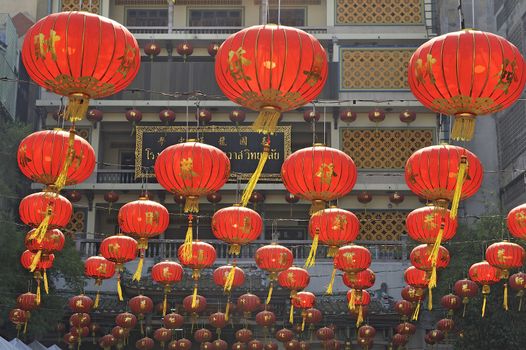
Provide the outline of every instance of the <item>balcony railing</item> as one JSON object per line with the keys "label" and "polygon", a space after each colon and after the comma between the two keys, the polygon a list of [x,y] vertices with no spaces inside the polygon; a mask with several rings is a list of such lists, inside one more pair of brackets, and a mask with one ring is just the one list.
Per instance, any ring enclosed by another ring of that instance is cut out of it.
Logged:
{"label": "balcony railing", "polygon": [[113,169],[97,169],[97,183],[133,183],[137,182],[135,178],[135,171],[132,169],[127,169],[125,170],[121,169],[117,170]]}
{"label": "balcony railing", "polygon": [[[245,27],[184,27],[172,28],[170,33],[168,26],[130,26],[126,28],[128,28],[132,33],[137,34],[231,34],[239,31]],[[298,28],[312,34],[323,34],[327,33],[327,27],[300,27]]]}
{"label": "balcony railing", "polygon": [[[383,261],[401,261],[407,259],[407,248],[405,239],[400,241],[357,241],[356,243],[366,247],[370,250],[373,259]],[[145,257],[149,258],[172,259],[177,257],[177,249],[185,240],[157,239],[149,239],[148,246]],[[288,247],[293,253],[296,260],[304,260],[308,257],[311,245],[311,241],[280,240],[279,244]],[[82,257],[97,256],[102,239],[76,239],[77,247]],[[263,240],[258,240],[242,248],[238,261],[253,261],[254,256],[257,249],[263,246],[271,243],[271,241]],[[217,260],[228,260],[229,256],[228,252],[229,246],[225,242],[217,240],[205,240],[209,243],[213,245],[216,250],[217,256]],[[324,261],[330,261],[326,256],[328,247],[320,245],[317,252],[317,260]]]}

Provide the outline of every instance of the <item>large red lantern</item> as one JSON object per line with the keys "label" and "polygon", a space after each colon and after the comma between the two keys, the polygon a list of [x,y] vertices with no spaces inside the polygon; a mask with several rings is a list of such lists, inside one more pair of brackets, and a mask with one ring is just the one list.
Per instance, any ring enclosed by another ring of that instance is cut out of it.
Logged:
{"label": "large red lantern", "polygon": [[93,307],[98,308],[100,301],[100,289],[103,280],[112,278],[115,273],[115,263],[106,259],[101,256],[93,256],[86,259],[84,263],[85,267],[85,276],[95,279],[95,285],[98,286],[97,292],[95,300]]}
{"label": "large red lantern", "polygon": [[144,337],[136,341],[135,346],[138,350],[150,350],[154,348],[155,347],[155,343],[154,340],[148,337]]}
{"label": "large red lantern", "polygon": [[[216,252],[213,246],[205,242],[196,241],[189,243],[185,243],[178,248],[178,257],[182,265],[192,269],[192,278],[194,281],[194,287],[192,303],[195,303],[198,289],[198,281],[200,277],[200,272],[202,269],[211,267],[216,259]],[[186,253],[190,252],[190,254]]]}
{"label": "large red lantern", "polygon": [[208,319],[208,323],[213,327],[217,329],[219,329],[224,328],[227,324],[228,321],[226,317],[225,313],[220,312],[216,312],[216,313],[211,314]]}
{"label": "large red lantern", "polygon": [[358,218],[351,212],[331,206],[331,208],[318,211],[311,216],[309,223],[309,233],[313,241],[310,252],[305,264],[308,267],[314,265],[318,241],[329,247],[327,257],[334,257],[338,248],[344,245],[352,243],[357,237],[359,233],[360,225]]}
{"label": "large red lantern", "polygon": [[455,325],[453,320],[449,318],[445,318],[438,321],[436,327],[439,330],[445,333],[447,333],[453,330]]}
{"label": "large red lantern", "polygon": [[219,286],[223,287],[225,292],[229,293],[233,287],[238,287],[242,285],[245,281],[245,275],[244,271],[240,268],[234,265],[225,265],[221,266],[214,270],[213,275],[213,279],[215,284]]}
{"label": "large red lantern", "polygon": [[186,197],[184,212],[198,212],[199,197],[217,191],[225,184],[229,177],[230,173],[230,161],[224,152],[217,148],[209,145],[190,140],[186,142],[177,144],[168,147],[159,154],[156,159],[154,169],[156,178],[160,185],[164,187],[167,191]]}
{"label": "large red lantern", "polygon": [[466,308],[470,298],[474,297],[478,294],[479,288],[476,282],[468,279],[463,279],[455,282],[453,287],[454,293],[458,296],[462,298],[462,302],[464,306],[463,311],[463,317],[465,316]]}
{"label": "large red lantern", "polygon": [[291,291],[290,294],[291,304],[289,316],[289,322],[293,325],[293,318],[294,308],[295,304],[293,299],[297,297],[297,292],[302,290],[306,288],[310,281],[310,276],[307,270],[301,268],[295,267],[291,267],[286,270],[279,273],[277,279],[279,285],[283,288],[289,289]]}
{"label": "large red lantern", "polygon": [[372,257],[370,252],[367,248],[357,245],[351,244],[343,246],[338,249],[334,258],[334,264],[330,282],[327,288],[327,294],[332,294],[332,290],[337,269],[345,273],[352,275],[366,269],[371,265]]}
{"label": "large red lantern", "polygon": [[69,104],[65,114],[66,118],[72,122],[82,119],[87,111],[90,98],[101,98],[118,92],[130,84],[139,70],[140,62],[140,50],[134,36],[122,25],[108,18],[82,11],[53,13],[40,20],[30,28],[26,34],[22,49],[22,59],[28,73],[35,82],[46,89],[69,98]]}
{"label": "large red lantern", "polygon": [[17,308],[29,312],[34,310],[39,306],[40,302],[37,295],[33,293],[29,292],[25,292],[27,293],[20,294],[17,298],[16,300]]}
{"label": "large red lantern", "polygon": [[133,238],[120,234],[119,234],[105,238],[102,242],[99,249],[102,256],[106,259],[114,263],[115,263],[115,268],[118,273],[117,290],[120,301],[123,301],[121,284],[120,281],[120,272],[122,272],[124,263],[134,260],[137,255],[137,243]]}
{"label": "large red lantern", "polygon": [[65,238],[61,231],[57,229],[47,230],[43,236],[41,241],[36,237],[36,233],[37,229],[33,229],[26,234],[25,241],[26,248],[33,253],[35,253],[34,259],[29,269],[30,271],[34,271],[41,259],[48,260],[49,255],[62,250],[65,242]]}
{"label": "large red lantern", "polygon": [[526,204],[522,204],[514,208],[508,213],[507,220],[507,226],[511,234],[515,237],[521,239],[526,240]]}
{"label": "large red lantern", "polygon": [[315,308],[310,308],[306,310],[305,311],[306,314],[305,319],[305,323],[310,325],[311,329],[312,328],[317,324],[321,322],[323,318],[322,312],[319,310]]}
{"label": "large red lantern", "polygon": [[487,296],[490,292],[490,285],[498,283],[500,279],[500,270],[497,268],[491,265],[486,261],[481,261],[483,262],[476,263],[471,266],[469,270],[469,278],[473,281],[481,285],[482,285],[483,302],[482,309],[482,318],[485,314]]}
{"label": "large red lantern", "polygon": [[230,244],[229,254],[239,255],[242,246],[247,244],[259,238],[262,231],[263,224],[261,216],[255,211],[251,209],[237,205],[224,208],[215,212],[212,218],[212,232],[216,238]]}
{"label": "large red lantern", "polygon": [[317,339],[321,341],[324,341],[332,339],[335,337],[335,334],[333,329],[328,327],[322,327],[317,330],[316,335]]}
{"label": "large red lantern", "polygon": [[[69,200],[59,194],[54,190],[50,188],[46,188],[44,191],[31,194],[23,198],[19,206],[19,214],[21,219],[24,224],[34,227],[39,227],[39,234],[43,236],[48,229],[61,228],[66,227],[70,220],[73,211],[72,206]],[[47,228],[40,228],[41,223],[47,220]]]}
{"label": "large red lantern", "polygon": [[270,285],[266,302],[267,306],[270,302],[272,294],[274,282],[277,278],[278,273],[291,267],[293,263],[293,255],[289,248],[274,243],[258,248],[255,255],[255,260],[257,267],[268,272],[269,272]]}
{"label": "large red lantern", "polygon": [[436,287],[437,269],[441,269],[445,268],[449,265],[450,259],[449,251],[444,247],[440,245],[438,248],[437,258],[435,262],[432,258],[433,248],[435,248],[431,245],[422,244],[416,247],[412,250],[410,254],[410,258],[412,265],[418,269],[423,270],[430,274],[428,288],[431,289]]}
{"label": "large red lantern", "polygon": [[[423,148],[413,153],[406,162],[405,171],[405,179],[408,186],[412,192],[419,196],[435,202],[439,207],[446,208],[451,201],[451,208],[450,217],[454,219],[457,215],[458,205],[460,200],[469,198],[477,192],[481,185],[483,176],[483,167],[479,159],[473,153],[466,149],[458,146],[448,145],[436,145]],[[439,163],[441,166],[434,166]]]}
{"label": "large red lantern", "polygon": [[164,286],[163,312],[163,316],[166,315],[167,305],[167,296],[170,291],[173,284],[177,283],[182,280],[183,274],[183,269],[180,264],[172,261],[166,261],[160,262],[154,265],[151,270],[152,280]]}
{"label": "large red lantern", "polygon": [[445,242],[450,240],[455,236],[458,225],[458,222],[456,218],[451,218],[448,209],[444,209],[431,205],[420,208],[418,208],[409,213],[406,218],[406,228],[410,238],[418,242],[428,244],[434,244],[440,236],[440,242]]}
{"label": "large red lantern", "polygon": [[358,290],[371,288],[375,282],[375,274],[372,270],[367,268],[367,269],[354,273],[344,273],[342,277],[343,282],[347,287]]}
{"label": "large red lantern", "polygon": [[361,338],[374,338],[376,334],[376,330],[375,328],[367,324],[362,326],[358,329],[358,336]]}
{"label": "large red lantern", "polygon": [[69,132],[59,130],[43,130],[31,134],[22,140],[18,148],[17,157],[19,167],[23,174],[34,182],[38,182],[48,186],[54,185],[58,190],[67,185],[72,185],[80,183],[84,181],[92,174],[96,160],[95,153],[91,145],[82,137],[75,135],[74,129]]}
{"label": "large red lantern", "polygon": [[212,336],[213,336],[211,331],[205,328],[203,328],[196,330],[194,333],[194,338],[196,342],[201,343],[208,342],[212,340]]}
{"label": "large red lantern", "polygon": [[121,207],[118,214],[118,220],[120,229],[127,234],[138,238],[138,248],[140,252],[140,259],[137,268],[133,277],[133,281],[140,281],[145,251],[148,246],[148,239],[154,237],[161,235],[167,228],[169,224],[169,214],[167,209],[162,205],[156,202],[149,200],[147,195],[143,195],[137,200],[128,203]]}
{"label": "large red lantern", "polygon": [[286,328],[282,328],[276,332],[275,337],[278,340],[284,343],[285,343],[293,339],[294,335],[294,334],[291,330]]}
{"label": "large red lantern", "polygon": [[505,39],[492,33],[467,29],[461,31],[449,33],[434,38],[421,45],[413,54],[410,60],[408,70],[408,82],[413,94],[426,107],[437,112],[455,117],[455,123],[452,130],[452,138],[458,140],[469,140],[473,137],[475,125],[475,117],[495,113],[512,105],[522,94],[526,80],[525,63],[521,54],[515,46]]}
{"label": "large red lantern", "polygon": [[[254,131],[269,133],[274,132],[281,113],[287,111],[296,109],[314,99],[321,91],[327,78],[328,65],[326,52],[317,39],[313,36],[299,29],[285,26],[279,26],[267,24],[246,28],[228,37],[221,45],[216,55],[215,73],[217,82],[224,94],[231,100],[247,108],[261,112],[253,126]],[[289,59],[293,57],[301,57],[301,59]]]}
{"label": "large red lantern", "polygon": [[415,334],[417,327],[412,323],[406,322],[402,322],[404,323],[401,323],[395,328],[396,332],[402,335],[407,335],[407,336]]}
{"label": "large red lantern", "polygon": [[144,335],[144,329],[143,322],[145,315],[151,313],[153,309],[153,303],[152,299],[146,296],[142,295],[138,295],[128,300],[128,306],[132,313],[138,316],[141,330],[141,334]]}
{"label": "large red lantern", "polygon": [[305,327],[307,314],[306,310],[311,308],[315,306],[316,299],[315,295],[310,292],[302,291],[295,294],[297,295],[291,297],[291,309],[289,317],[289,321],[292,325],[294,322],[293,311],[293,307],[298,308],[302,310],[302,318],[301,331],[303,331]]}
{"label": "large red lantern", "polygon": [[105,350],[111,350],[112,346],[116,345],[118,343],[117,342],[114,336],[110,334],[108,334],[101,337],[98,342],[99,346]]}
{"label": "large red lantern", "polygon": [[213,350],[227,350],[228,348],[228,343],[225,341],[221,339],[217,339],[212,342],[213,348]]}
{"label": "large red lantern", "polygon": [[298,150],[289,156],[284,162],[282,166],[281,173],[284,185],[289,192],[294,195],[312,202],[310,213],[312,214],[325,208],[325,203],[344,196],[350,192],[356,183],[357,175],[356,167],[351,157],[339,150],[325,146],[321,144],[316,144],[311,147]]}

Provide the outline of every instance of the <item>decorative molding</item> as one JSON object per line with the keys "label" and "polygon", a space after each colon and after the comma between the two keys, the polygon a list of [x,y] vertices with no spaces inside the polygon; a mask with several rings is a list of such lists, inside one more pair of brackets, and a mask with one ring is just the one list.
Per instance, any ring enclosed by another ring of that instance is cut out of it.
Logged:
{"label": "decorative molding", "polygon": [[336,25],[418,25],[424,22],[423,0],[384,0],[380,1],[364,0],[336,0]]}
{"label": "decorative molding", "polygon": [[77,0],[61,0],[61,11],[85,11],[97,14],[101,14],[100,13],[101,0],[87,0],[82,2],[82,10],[79,6],[81,1]]}

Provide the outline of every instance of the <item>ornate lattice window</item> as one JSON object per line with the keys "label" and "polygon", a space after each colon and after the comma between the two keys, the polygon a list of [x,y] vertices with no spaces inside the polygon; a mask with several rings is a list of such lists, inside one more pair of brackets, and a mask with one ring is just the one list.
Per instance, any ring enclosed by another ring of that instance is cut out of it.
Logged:
{"label": "ornate lattice window", "polygon": [[[243,0],[177,0],[173,3],[176,5],[241,5]],[[167,0],[115,0],[115,5],[138,5],[143,6],[150,5],[162,5],[167,6],[168,3]]]}
{"label": "ornate lattice window", "polygon": [[387,25],[408,25],[423,24],[423,0],[384,0],[380,1],[364,0],[336,0],[336,24],[341,25],[368,25],[372,24]]}
{"label": "ornate lattice window", "polygon": [[399,170],[403,168],[408,157],[415,151],[421,148],[434,144],[435,129],[388,128],[384,129],[362,128],[342,128],[341,135],[341,150],[352,157],[357,167],[363,169],[384,169]]}
{"label": "ornate lattice window", "polygon": [[67,227],[65,228],[64,233],[66,233],[73,236],[77,233],[83,233],[85,232],[86,224],[86,211],[84,210],[76,210],[71,217],[70,221]]}
{"label": "ornate lattice window", "polygon": [[61,5],[61,11],[78,11],[80,10],[98,14],[100,13],[100,8],[101,0],[86,0],[82,1],[82,9],[78,8],[81,2],[78,0],[62,0]]}
{"label": "ornate lattice window", "polygon": [[408,89],[407,76],[407,69],[409,61],[414,49],[385,49],[363,48],[341,48],[340,57],[340,90],[403,90]]}
{"label": "ornate lattice window", "polygon": [[356,214],[360,221],[360,233],[357,239],[359,240],[374,241],[395,241],[400,240],[402,234],[406,234],[405,221],[408,211],[373,211],[365,210],[363,211],[352,211]]}

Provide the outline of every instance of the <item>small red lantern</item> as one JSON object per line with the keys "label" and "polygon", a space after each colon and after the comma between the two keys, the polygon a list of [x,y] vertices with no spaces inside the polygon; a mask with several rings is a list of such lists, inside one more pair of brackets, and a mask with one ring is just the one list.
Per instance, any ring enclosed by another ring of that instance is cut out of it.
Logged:
{"label": "small red lantern", "polygon": [[315,308],[310,308],[306,310],[305,323],[310,325],[312,326],[317,324],[322,321],[323,317],[321,311]]}
{"label": "small red lantern", "polygon": [[86,326],[78,328],[74,327],[73,326],[70,330],[70,333],[75,336],[77,336],[80,340],[80,338],[84,338],[88,336],[89,334],[89,328]]}
{"label": "small red lantern", "polygon": [[249,202],[254,204],[254,209],[256,209],[256,204],[261,203],[265,201],[265,195],[261,192],[255,191],[254,190],[249,198]]}
{"label": "small red lantern", "polygon": [[246,118],[246,114],[243,110],[239,109],[235,109],[229,113],[229,119],[234,123],[236,123],[236,125],[243,122]]}
{"label": "small red lantern", "polygon": [[117,342],[114,336],[110,334],[107,334],[100,338],[98,343],[101,348],[102,346],[103,350],[111,350],[112,346],[116,345],[118,343]]}
{"label": "small red lantern", "polygon": [[137,323],[137,319],[135,315],[131,313],[127,312],[124,312],[119,314],[115,317],[115,321],[116,325],[121,327],[125,329],[133,329]]}
{"label": "small red lantern", "polygon": [[111,204],[116,202],[119,200],[119,196],[117,192],[113,191],[109,191],[104,194],[104,200],[109,203],[110,203],[110,205],[109,209],[111,209]]}
{"label": "small red lantern", "polygon": [[158,263],[153,266],[151,272],[152,280],[164,286],[164,294],[162,316],[166,315],[167,305],[167,296],[170,291],[173,284],[180,282],[183,276],[183,269],[180,264],[172,261],[164,261]]}
{"label": "small red lantern", "polygon": [[485,314],[487,296],[490,292],[490,285],[498,283],[500,279],[500,270],[497,268],[491,265],[486,261],[481,261],[483,262],[476,263],[471,266],[469,270],[469,278],[473,281],[481,285],[482,285],[483,302],[482,311],[482,318]]}
{"label": "small red lantern", "polygon": [[208,323],[213,327],[219,329],[223,328],[227,325],[227,321],[226,314],[221,312],[217,312],[212,314],[211,314],[208,319]]}
{"label": "small red lantern", "polygon": [[396,326],[396,332],[402,335],[407,335],[407,336],[415,334],[417,328],[413,323],[405,322],[404,322]]}
{"label": "small red lantern", "polygon": [[358,337],[363,338],[374,338],[376,334],[376,330],[375,328],[371,326],[366,324],[358,328]]}
{"label": "small red lantern", "polygon": [[78,343],[79,341],[79,337],[68,332],[63,337],[64,342],[69,345],[69,349],[73,349],[73,345]]}
{"label": "small red lantern", "polygon": [[287,203],[292,204],[298,203],[300,199],[299,197],[287,192],[286,196],[285,194],[285,199]]}
{"label": "small red lantern", "polygon": [[159,112],[159,120],[164,123],[167,124],[172,123],[176,118],[176,114],[173,110],[169,109],[164,109]]}
{"label": "small red lantern", "polygon": [[153,310],[153,303],[152,299],[143,295],[139,295],[132,298],[128,301],[128,306],[132,313],[136,315],[139,321],[141,330],[141,334],[144,335],[144,329],[143,322],[145,315],[151,313]]}
{"label": "small red lantern", "polygon": [[245,328],[243,328],[235,332],[235,337],[237,341],[243,343],[247,343],[251,340],[253,336],[253,332],[249,329]]}
{"label": "small red lantern", "polygon": [[241,246],[249,243],[259,238],[262,232],[263,222],[261,216],[255,211],[249,208],[244,207],[237,205],[224,208],[215,212],[212,218],[212,232],[216,238],[230,244],[229,254],[239,255],[241,250]]}
{"label": "small red lantern", "polygon": [[365,290],[358,291],[350,290],[347,293],[347,297],[349,309],[351,311],[358,309],[357,321],[356,322],[356,327],[360,326],[364,319],[364,306],[369,306],[371,298],[369,293]]}
{"label": "small red lantern", "polygon": [[135,108],[131,108],[126,111],[125,116],[128,121],[132,123],[133,127],[142,120],[142,112],[139,110]]}
{"label": "small red lantern", "polygon": [[120,326],[115,326],[114,328],[113,326],[111,333],[114,337],[115,338],[120,341],[120,340],[124,339],[127,335],[127,333],[126,329]]}
{"label": "small red lantern", "polygon": [[286,328],[282,328],[276,332],[275,337],[278,340],[284,343],[285,343],[293,339],[294,335],[294,334],[291,330]]}
{"label": "small red lantern", "polygon": [[434,244],[440,235],[440,242],[444,242],[448,241],[454,237],[458,226],[458,222],[456,218],[451,218],[449,214],[449,210],[440,208],[433,206],[426,206],[424,207],[415,209],[407,215],[406,222],[406,228],[410,238],[421,243]]}
{"label": "small red lantern", "polygon": [[462,303],[464,304],[463,317],[465,316],[466,307],[468,302],[469,302],[469,298],[475,297],[478,293],[479,289],[478,285],[474,281],[467,279],[463,279],[455,282],[453,289],[455,294],[462,298]]}
{"label": "small red lantern", "polygon": [[368,113],[368,117],[371,122],[378,123],[384,121],[386,116],[384,111],[380,109],[377,108],[372,111]]}
{"label": "small red lantern", "polygon": [[[429,286],[429,280],[426,272],[415,267],[411,266],[405,270],[404,274],[404,278],[407,284],[415,289],[411,294],[411,290],[408,291],[409,297],[413,299],[412,301],[417,303],[412,319],[416,321],[418,318],[420,310],[420,303],[423,298],[423,290]],[[432,310],[432,298],[431,289],[429,289],[428,309]],[[403,298],[405,296],[402,294]]]}
{"label": "small red lantern", "polygon": [[177,45],[176,50],[179,55],[183,56],[183,57],[186,62],[187,57],[193,54],[193,47],[190,43],[186,42],[184,42]]}
{"label": "small red lantern", "polygon": [[202,328],[195,331],[194,336],[195,341],[199,343],[208,342],[211,340],[212,340],[212,332],[209,330],[205,328]]}
{"label": "small red lantern", "polygon": [[[184,317],[181,315],[177,313],[168,313],[170,314],[166,314],[163,318],[163,326],[168,329],[173,329],[180,328],[183,326],[184,322]],[[205,308],[206,306],[206,301],[205,303]]]}
{"label": "small red lantern", "polygon": [[267,327],[268,328],[274,325],[276,321],[276,315],[271,311],[265,310],[256,314],[255,320],[258,325],[263,327]]}
{"label": "small red lantern", "polygon": [[230,349],[235,350],[246,350],[246,348],[247,348],[245,343],[239,342],[234,342],[236,343],[232,344],[232,348]]}
{"label": "small red lantern", "polygon": [[315,304],[316,298],[314,294],[310,292],[302,291],[297,293],[295,297],[291,298],[292,303],[295,307],[299,308],[304,309],[312,308]]}
{"label": "small red lantern", "polygon": [[93,300],[89,297],[85,295],[81,294],[76,296],[71,297],[68,301],[68,305],[72,312],[77,313],[89,313],[91,310],[93,306]]}
{"label": "small red lantern", "polygon": [[200,277],[200,272],[202,269],[211,267],[214,263],[216,259],[216,252],[214,247],[206,242],[194,241],[195,242],[185,243],[178,248],[178,257],[182,265],[193,270],[192,274],[192,278],[194,281],[194,289],[192,303],[196,302],[197,291],[198,287],[198,281]]}
{"label": "small red lantern", "polygon": [[429,336],[429,338],[435,343],[441,342],[444,338],[445,336],[443,332],[437,329],[428,332]]}
{"label": "small red lantern", "polygon": [[150,350],[154,348],[155,347],[155,343],[154,340],[148,337],[144,337],[136,341],[135,345],[138,350]]}
{"label": "small red lantern", "polygon": [[307,287],[310,281],[310,276],[307,270],[293,266],[279,273],[277,279],[279,285],[283,288],[289,289],[291,292],[291,298],[295,296],[297,291],[301,291]]}
{"label": "small red lantern", "polygon": [[311,147],[298,150],[289,156],[282,165],[281,174],[284,184],[287,190],[294,195],[312,202],[312,206],[310,212],[312,214],[325,208],[325,202],[331,201],[346,195],[351,191],[355,184],[357,177],[357,172],[356,167],[351,157],[339,150],[325,146],[321,144],[316,144]]}
{"label": "small red lantern", "polygon": [[14,308],[16,309],[11,309],[9,313],[9,320],[16,326],[17,332],[20,332],[22,325],[26,324],[28,320],[28,312],[18,308]]}
{"label": "small red lantern", "polygon": [[137,243],[133,238],[120,234],[119,234],[105,238],[102,242],[99,249],[102,256],[106,259],[114,263],[115,263],[115,268],[118,273],[117,290],[120,301],[123,301],[120,279],[120,273],[123,269],[123,264],[135,259],[137,255]]}
{"label": "small red lantern", "polygon": [[153,42],[150,42],[146,44],[143,49],[145,54],[149,56],[150,56],[151,59],[156,56],[160,54],[161,50],[161,47],[157,44]]}
{"label": "small red lantern", "polygon": [[46,229],[42,229],[40,234],[44,235],[47,229],[62,228],[67,226],[70,220],[73,210],[70,201],[64,197],[48,188],[42,192],[34,193],[23,198],[19,206],[19,214],[21,219],[24,224],[34,227],[40,227],[40,224],[47,218],[48,225]]}
{"label": "small red lantern", "polygon": [[248,293],[241,295],[237,300],[237,308],[244,313],[245,318],[249,317],[251,313],[259,309],[261,302],[260,298],[256,295],[249,293]]}
{"label": "small red lantern", "polygon": [[[41,280],[43,280],[45,290],[46,294],[49,292],[48,287],[47,270],[53,266],[54,258],[55,258],[54,254],[50,254],[46,256],[41,256],[40,259],[37,259],[37,254],[32,253],[28,249],[21,254],[20,261],[24,268],[30,271],[34,271],[34,278],[37,283],[37,301],[40,305],[40,290]],[[38,261],[36,266],[32,266],[35,261]]]}
{"label": "small red lantern", "polygon": [[214,208],[215,208],[215,204],[219,203],[222,199],[222,197],[221,193],[217,192],[212,192],[207,195],[207,199],[210,203],[214,204]]}
{"label": "small red lantern", "polygon": [[358,201],[363,204],[366,204],[372,201],[373,197],[372,194],[366,191],[362,191],[357,197]]}
{"label": "small red lantern", "polygon": [[304,118],[305,122],[312,123],[319,121],[320,117],[320,113],[318,112],[313,109],[311,110],[306,110],[303,115],[303,120]]}
{"label": "small red lantern", "polygon": [[456,121],[451,132],[454,140],[471,140],[475,129],[475,117],[495,113],[512,105],[522,94],[526,81],[525,62],[519,50],[506,39],[494,34],[470,29],[465,29],[460,31],[438,36],[422,44],[413,54],[409,62],[408,73],[408,82],[413,94],[424,106],[436,112],[454,117]]}
{"label": "small red lantern", "polygon": [[355,273],[344,273],[342,277],[343,282],[346,286],[350,288],[359,290],[371,288],[375,282],[375,276],[374,272],[370,269],[366,269]]}
{"label": "small red lantern", "polygon": [[462,300],[459,296],[449,293],[451,294],[444,295],[441,299],[441,304],[444,308],[449,310],[448,312],[448,316],[453,316],[453,312],[458,309],[462,306]]}
{"label": "small red lantern", "polygon": [[438,247],[438,250],[436,262],[432,259],[433,250],[433,246],[424,244],[415,247],[410,254],[410,259],[413,266],[430,274],[428,288],[431,289],[436,286],[436,270],[445,268],[449,265],[450,259],[449,251],[445,247],[441,246]]}
{"label": "small red lantern", "polygon": [[[215,284],[222,287],[225,293],[230,296],[230,293],[233,287],[238,287],[244,284],[245,280],[245,275],[244,271],[240,268],[234,265],[225,265],[221,266],[214,270],[213,275],[213,279]],[[229,304],[227,304],[226,313],[228,318]]]}
{"label": "small red lantern", "polygon": [[69,322],[71,327],[73,327],[80,328],[89,326],[91,322],[91,318],[89,314],[87,313],[75,313],[70,316]]}
{"label": "small red lantern", "polygon": [[250,350],[263,350],[263,344],[261,341],[257,340],[254,339],[249,342],[248,341],[247,348]]}
{"label": "small red lantern", "polygon": [[207,50],[209,54],[211,57],[215,57],[216,56],[219,49],[220,45],[219,43],[212,43],[208,46]]}
{"label": "small red lantern", "polygon": [[389,201],[392,203],[397,205],[403,202],[405,197],[404,196],[404,195],[396,191],[396,192],[390,194],[389,197]]}
{"label": "small red lantern", "polygon": [[225,153],[215,147],[193,141],[186,141],[188,142],[173,145],[167,148],[160,153],[156,160],[154,169],[157,180],[167,191],[186,196],[185,212],[198,212],[199,196],[218,191],[224,185],[228,179],[230,174],[230,162]]}
{"label": "small red lantern", "polygon": [[401,347],[405,346],[409,340],[407,335],[403,334],[395,334],[392,339],[392,345],[398,349]]}
{"label": "small red lantern", "polygon": [[399,118],[401,122],[409,124],[415,121],[416,119],[416,114],[414,111],[406,110],[401,112],[400,111]]}
{"label": "small red lantern", "polygon": [[22,310],[30,312],[38,308],[39,304],[38,296],[35,294],[30,292],[26,292],[26,293],[21,294],[16,298],[17,308],[18,308]]}
{"label": "small red lantern", "polygon": [[101,122],[103,119],[103,113],[101,110],[97,109],[90,109],[87,113],[87,120],[94,124],[94,128],[96,128],[96,123]]}
{"label": "small red lantern", "polygon": [[337,270],[338,270],[351,275],[369,268],[372,260],[370,251],[366,248],[358,245],[351,244],[343,246],[338,249],[334,258],[333,270],[330,282],[327,290],[327,294],[332,294],[332,288]]}
{"label": "small red lantern", "polygon": [[341,111],[340,112],[339,116],[341,121],[348,123],[353,122],[357,119],[357,113],[349,109],[345,109]]}
{"label": "small red lantern", "polygon": [[71,190],[73,191],[69,191],[66,193],[66,197],[70,202],[75,203],[79,202],[82,198],[82,192],[77,190]]}
{"label": "small red lantern", "polygon": [[212,119],[212,113],[210,110],[203,108],[196,110],[195,118],[199,123],[205,125],[211,121]]}
{"label": "small red lantern", "polygon": [[317,339],[321,341],[324,341],[332,339],[335,337],[335,334],[333,329],[328,327],[322,327],[317,330],[316,335]]}
{"label": "small red lantern", "polygon": [[44,235],[41,241],[34,237],[36,229],[33,229],[26,234],[25,241],[26,248],[30,251],[34,253],[41,251],[41,254],[45,256],[62,250],[64,246],[65,242],[65,238],[63,234],[60,230],[56,229],[47,230]]}
{"label": "small red lantern", "polygon": [[518,311],[521,311],[523,298],[526,288],[526,273],[521,272],[517,272],[519,273],[514,274],[509,277],[509,284],[512,289],[516,291],[517,291],[517,297],[519,297],[519,304]]}
{"label": "small red lantern", "polygon": [[526,240],[526,204],[522,204],[514,208],[508,213],[507,220],[507,226],[511,234],[515,237],[521,239]]}
{"label": "small red lantern", "polygon": [[455,325],[453,320],[449,318],[445,318],[438,321],[436,327],[439,330],[445,333],[447,333],[453,330]]}
{"label": "small red lantern", "polygon": [[166,342],[170,341],[172,337],[172,331],[168,329],[162,327],[157,329],[154,332],[154,339],[160,342],[161,348],[164,348]]}
{"label": "small red lantern", "polygon": [[213,349],[216,350],[227,350],[228,348],[228,343],[225,341],[221,339],[217,339],[212,343],[213,345]]}
{"label": "small red lantern", "polygon": [[277,278],[278,273],[291,267],[293,263],[293,256],[291,251],[287,248],[275,243],[258,248],[255,255],[255,260],[257,267],[270,273],[269,277],[270,281],[270,286],[267,298],[265,304],[269,304],[271,299],[274,282]]}
{"label": "small red lantern", "polygon": [[397,313],[399,313],[403,320],[406,320],[413,315],[414,310],[413,303],[410,301],[403,299],[399,300],[395,303],[394,308]]}
{"label": "small red lantern", "polygon": [[98,286],[97,292],[95,300],[93,307],[98,308],[100,300],[100,288],[102,284],[102,280],[108,279],[113,277],[115,273],[115,263],[106,259],[101,256],[93,256],[85,259],[85,276],[95,279],[95,285]]}
{"label": "small red lantern", "polygon": [[189,295],[183,299],[183,308],[189,313],[193,315],[202,312],[206,309],[207,305],[207,302],[205,297],[198,295]]}

